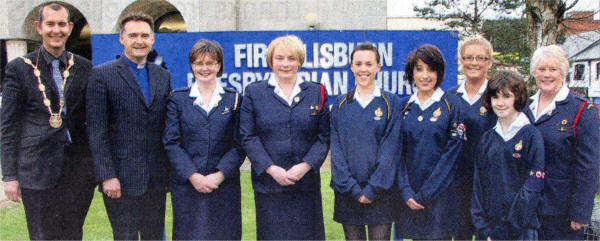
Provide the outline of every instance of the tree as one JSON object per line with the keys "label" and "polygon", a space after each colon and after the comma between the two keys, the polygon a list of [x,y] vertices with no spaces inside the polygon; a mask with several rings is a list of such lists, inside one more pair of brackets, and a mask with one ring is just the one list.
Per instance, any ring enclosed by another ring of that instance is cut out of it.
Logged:
{"label": "tree", "polygon": [[[560,0],[525,0],[526,7],[525,11],[528,21],[527,39],[531,56],[538,47],[560,43],[559,39],[564,35],[564,29],[561,30],[560,25],[565,19],[565,13],[577,4],[578,0],[574,0],[570,5],[567,5],[566,1]],[[531,75],[527,81],[528,88],[531,94],[535,91],[536,87],[535,80]]]}
{"label": "tree", "polygon": [[530,54],[528,43],[526,39],[526,31],[522,31],[527,28],[527,19],[523,17],[524,18],[503,18],[484,21],[482,31],[492,44],[495,52],[494,55],[496,62],[506,67],[517,67],[521,73],[527,75],[529,72],[529,63],[525,61],[529,58]]}
{"label": "tree", "polygon": [[446,26],[453,29],[459,28],[463,31],[460,35],[466,35],[481,34],[482,32],[485,15],[494,13],[499,14],[509,14],[518,9],[523,4],[523,0],[469,0],[468,2],[464,1],[450,0],[429,0],[424,3],[425,7],[414,7],[414,10],[419,17],[423,17],[427,19],[434,19],[444,21]]}
{"label": "tree", "polygon": [[561,36],[561,30],[560,25],[565,19],[565,13],[577,4],[578,0],[574,0],[568,7],[566,1],[558,0],[526,0],[525,4],[526,6],[525,12],[527,16],[528,22],[527,40],[529,44],[529,48],[532,54],[537,48],[558,43]]}

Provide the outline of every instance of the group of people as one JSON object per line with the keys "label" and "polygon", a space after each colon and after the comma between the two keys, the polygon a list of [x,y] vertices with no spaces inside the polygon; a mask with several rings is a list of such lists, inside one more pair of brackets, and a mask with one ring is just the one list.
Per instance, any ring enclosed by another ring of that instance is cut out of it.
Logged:
{"label": "group of people", "polygon": [[366,42],[355,45],[350,58],[356,86],[329,106],[324,86],[303,80],[298,74],[306,55],[303,41],[292,35],[275,38],[267,47],[267,63],[273,72],[269,79],[247,85],[243,96],[234,89],[222,86],[218,79],[223,73],[223,51],[217,42],[201,39],[189,51],[189,65],[195,79],[190,87],[172,90],[169,71],[147,61],[154,41],[153,19],[144,13],[131,12],[119,21],[119,39],[124,48],[120,58],[95,67],[87,60],[64,49],[73,27],[68,10],[57,2],[41,6],[35,26],[42,39],[41,48],[8,63],[3,86],[1,125],[2,171],[5,191],[9,200],[23,201],[30,239],[79,239],[95,186],[99,185],[115,240],[163,239],[166,192],[170,191],[173,205],[173,240],[241,239],[241,197],[239,168],[246,156],[250,159],[256,211],[257,239],[325,240],[322,208],[320,168],[331,148],[332,179],[330,184],[335,194],[333,219],[342,224],[346,240],[390,240],[394,226],[394,238],[429,239],[524,239],[583,239],[583,225],[589,223],[598,182],[600,126],[596,106],[570,93],[565,81],[569,66],[567,56],[559,46],[540,47],[533,55],[530,69],[540,91],[528,99],[524,80],[515,72],[499,71],[488,80],[488,73],[493,63],[492,44],[480,36],[470,37],[459,44],[458,59],[467,80],[446,92],[440,88],[447,64],[439,48],[426,44],[412,51],[405,60],[405,78],[417,91],[404,100],[379,88],[374,81],[381,67],[379,52],[374,44]]}

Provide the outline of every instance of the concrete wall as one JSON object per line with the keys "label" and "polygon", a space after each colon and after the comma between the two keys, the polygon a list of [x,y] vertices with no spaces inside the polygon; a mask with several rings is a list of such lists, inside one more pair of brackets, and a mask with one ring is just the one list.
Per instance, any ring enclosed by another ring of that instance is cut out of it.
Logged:
{"label": "concrete wall", "polygon": [[[327,30],[344,29],[387,29],[386,5],[386,0],[167,0],[64,0],[63,2],[71,6],[71,11],[76,10],[86,18],[93,34],[115,33],[118,19],[125,11],[134,10],[144,11],[153,15],[160,14],[161,9],[173,8],[180,12],[186,22],[187,32],[210,31],[256,30],[298,30],[309,29],[305,19],[309,12],[318,19],[317,29]],[[32,25],[37,15],[37,7],[46,1],[38,0],[0,0],[0,26],[7,26],[0,30],[0,39],[22,39],[39,40]]]}

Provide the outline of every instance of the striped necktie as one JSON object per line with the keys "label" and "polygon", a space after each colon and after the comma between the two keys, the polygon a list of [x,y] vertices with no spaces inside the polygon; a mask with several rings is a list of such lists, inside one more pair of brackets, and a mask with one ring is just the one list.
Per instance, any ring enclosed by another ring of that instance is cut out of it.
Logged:
{"label": "striped necktie", "polygon": [[[52,67],[52,76],[58,90],[60,99],[63,99],[63,92],[62,88],[63,82],[63,77],[61,71],[60,73],[59,65],[60,63],[58,59],[54,59],[51,63]],[[65,114],[66,112],[66,105],[65,105],[62,110]]]}

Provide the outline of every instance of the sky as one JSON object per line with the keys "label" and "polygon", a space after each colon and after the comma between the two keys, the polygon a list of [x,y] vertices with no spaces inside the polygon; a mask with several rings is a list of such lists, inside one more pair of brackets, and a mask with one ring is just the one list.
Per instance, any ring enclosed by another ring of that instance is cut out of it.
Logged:
{"label": "sky", "polygon": [[[425,4],[423,0],[387,0],[387,13],[388,17],[414,17],[417,15],[413,10],[415,4],[420,4],[417,6],[424,6]],[[577,10],[594,10],[599,13],[600,7],[600,0],[579,0],[578,4],[570,11]],[[600,14],[596,14],[595,19],[599,19]],[[460,0],[466,3],[473,0]],[[568,4],[572,2],[572,0],[567,0]]]}

